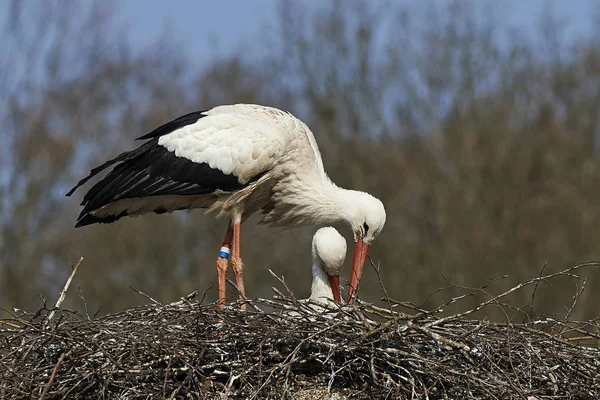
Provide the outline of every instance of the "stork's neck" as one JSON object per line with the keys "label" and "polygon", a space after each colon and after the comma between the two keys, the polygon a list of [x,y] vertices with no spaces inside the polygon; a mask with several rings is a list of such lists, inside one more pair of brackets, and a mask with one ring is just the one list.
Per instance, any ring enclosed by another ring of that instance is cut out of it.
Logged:
{"label": "stork's neck", "polygon": [[308,181],[299,187],[302,191],[303,203],[303,210],[300,212],[306,215],[306,219],[312,223],[323,226],[336,224],[342,222],[349,224],[356,212],[357,206],[356,195],[356,191],[342,188],[337,186],[328,177],[325,179],[316,179],[312,181]]}
{"label": "stork's neck", "polygon": [[360,206],[358,198],[360,192],[344,189],[337,186],[324,174],[317,174],[309,172],[301,174],[291,174],[285,177],[275,186],[273,200],[276,205],[265,218],[265,222],[288,226],[308,225],[321,226],[334,225],[340,223],[344,223],[351,226]]}
{"label": "stork's neck", "polygon": [[326,299],[333,299],[333,294],[330,286],[328,280],[328,276],[326,272],[322,267],[318,259],[313,255],[312,268],[312,280],[310,300],[311,299],[318,301],[324,301],[326,297]]}

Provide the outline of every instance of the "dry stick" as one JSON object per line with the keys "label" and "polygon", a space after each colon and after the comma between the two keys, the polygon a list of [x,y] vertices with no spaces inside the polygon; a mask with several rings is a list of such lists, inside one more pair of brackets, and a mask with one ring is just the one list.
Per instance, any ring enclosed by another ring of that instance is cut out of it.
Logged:
{"label": "dry stick", "polygon": [[[288,367],[296,361],[296,355],[302,346],[302,345],[316,336],[326,332],[331,329],[336,328],[344,322],[340,321],[326,327],[302,339],[294,349],[279,365],[287,365]],[[267,378],[259,388],[254,393],[250,399],[251,400],[255,399],[263,388],[267,385],[271,379],[277,368],[274,368],[271,372]]]}
{"label": "dry stick", "polygon": [[453,315],[425,324],[425,327],[435,326],[447,321],[464,317],[478,311],[487,306],[493,303],[497,303],[499,299],[500,299],[515,291],[534,283],[542,281],[559,276],[570,276],[579,279],[581,278],[571,272],[586,267],[600,267],[600,262],[592,261],[588,261],[586,262],[579,263],[574,266],[562,271],[536,278],[531,279],[521,283],[506,291],[484,302],[480,303],[477,307],[459,314]]}
{"label": "dry stick", "polygon": [[[504,314],[506,318],[506,333],[508,348],[508,360],[511,367],[515,373],[516,382],[519,387],[515,389],[522,395],[521,391],[525,390],[521,387],[520,381],[512,360],[512,354],[511,335],[510,337],[512,325],[510,321],[510,318],[502,305],[498,300],[498,298],[492,295],[485,290],[481,288],[481,292],[492,299]],[[513,386],[512,383],[509,385]],[[507,374],[503,373],[505,376]]]}
{"label": "dry stick", "polygon": [[266,313],[265,312],[257,306],[244,295],[239,288],[234,282],[227,278],[227,282],[231,285],[238,291],[239,297],[241,297],[243,301],[243,304],[248,304],[258,312],[262,314]]}
{"label": "dry stick", "polygon": [[137,293],[148,299],[156,305],[162,305],[162,304],[150,296],[139,290],[131,286],[128,287]]}
{"label": "dry stick", "polygon": [[[278,276],[269,268],[269,273],[283,285],[286,290],[288,294],[288,299],[290,299],[293,305],[300,310],[305,311],[303,312],[309,311],[310,314],[312,310],[304,304],[303,304],[296,299],[291,289],[287,285],[283,277]],[[272,288],[282,299],[287,297],[280,292],[274,287]]]}
{"label": "dry stick", "polygon": [[[596,328],[600,327],[597,325],[591,325],[586,322],[566,321],[555,320],[555,323],[562,326],[566,328],[565,333],[568,333],[573,331],[579,333],[592,336],[597,339],[600,339],[600,335],[590,332],[585,328],[590,326]],[[581,326],[572,326],[567,323],[570,322],[573,324],[578,324]]]}
{"label": "dry stick", "polygon": [[587,285],[587,280],[583,277],[582,282],[583,282],[581,288],[578,289],[573,298],[573,301],[571,305],[567,310],[567,312],[564,318],[566,322],[569,318],[573,310],[577,304],[580,297],[585,289],[586,283]]}
{"label": "dry stick", "polygon": [[390,298],[386,288],[383,282],[380,272],[380,263],[379,261],[377,265],[375,265],[370,256],[367,256],[371,265],[375,271],[380,285],[384,293],[386,301],[387,301],[389,308],[390,311],[393,312],[392,307],[393,309],[391,301],[390,303]]}
{"label": "dry stick", "polygon": [[[341,312],[350,317],[350,315],[342,310],[343,305],[332,301],[325,303],[311,299],[306,300],[301,302],[296,299],[292,291],[285,282],[284,278],[277,275],[270,269],[269,270],[270,274],[284,286],[289,296],[286,296],[273,286],[272,289],[277,295],[272,297],[274,300],[278,300],[284,302],[289,302],[294,305],[296,310],[301,311],[306,315],[307,314],[314,315],[319,313],[309,306],[311,305],[315,305],[325,309],[327,312],[334,311]],[[269,300],[265,300],[263,301],[270,302]]]}
{"label": "dry stick", "polygon": [[172,357],[169,357],[169,359],[167,367],[164,371],[164,375],[163,386],[163,397],[162,395],[163,400],[167,399],[166,398],[166,389],[167,381],[171,364],[172,360]]}
{"label": "dry stick", "polygon": [[[272,286],[272,290],[278,295],[272,297],[275,300],[291,303],[300,310],[306,312],[309,314],[315,314],[315,310],[308,305],[316,305],[329,311],[337,311],[343,313],[350,318],[350,314],[342,309],[343,304],[331,301],[325,303],[311,299],[302,300],[302,302],[295,298],[292,290],[286,285],[284,278],[277,275],[270,269],[269,270],[270,274],[284,286],[289,296],[286,296],[277,289]],[[262,301],[271,302],[268,300],[264,300]]]}
{"label": "dry stick", "polygon": [[[534,301],[537,290],[539,283],[539,281],[535,284],[530,303],[530,314],[529,312],[530,320],[531,320],[533,316],[533,309]],[[547,265],[547,261],[542,268],[540,272],[539,277],[542,277],[542,275]]]}
{"label": "dry stick", "polygon": [[[50,388],[53,383],[58,371],[58,369],[60,365],[63,361],[66,353],[62,353],[58,361],[54,367],[48,382],[39,398],[39,400],[43,400],[47,394]],[[80,262],[82,259],[81,257]]]}
{"label": "dry stick", "polygon": [[[415,319],[419,318],[422,316],[428,316],[434,318],[439,318],[434,315],[436,311],[430,311],[420,307],[420,306],[409,302],[405,302],[396,300],[389,298],[390,299],[381,298],[382,302],[386,300],[396,305],[416,311],[420,313],[412,316]],[[443,289],[439,289],[435,292],[441,291]]]}
{"label": "dry stick", "polygon": [[283,278],[278,276],[270,269],[269,268],[269,273],[283,285],[291,298],[295,300],[295,297],[293,293],[289,287],[288,287]]}
{"label": "dry stick", "polygon": [[375,265],[370,257],[368,257],[371,264],[375,271],[389,307],[389,310],[392,314],[392,319],[381,325],[376,329],[361,335],[361,340],[365,340],[365,339],[386,328],[394,324],[397,324],[398,320],[397,316],[394,313],[388,292],[387,292],[380,274],[380,263],[376,267]]}
{"label": "dry stick", "polygon": [[66,293],[77,271],[83,260],[81,256],[79,260],[73,269],[63,289],[60,294],[58,299],[53,309],[49,315],[46,321],[45,326],[51,321],[54,315],[56,310],[59,309],[66,296]]}
{"label": "dry stick", "polygon": [[[340,304],[332,304],[334,300],[331,300],[327,303],[320,302],[312,299],[307,299],[301,302],[293,297],[287,297],[276,288],[272,287],[271,289],[277,294],[273,296],[273,300],[267,299],[256,299],[260,302],[275,308],[279,310],[294,311],[300,312],[303,317],[309,316],[314,317],[326,313],[339,312],[346,316],[350,317],[350,314],[344,310]],[[310,307],[310,305],[315,305],[325,310],[320,312]]]}
{"label": "dry stick", "polygon": [[469,292],[458,296],[452,297],[444,303],[436,308],[434,312],[438,311],[442,311],[446,306],[453,304],[463,299],[474,295],[478,293],[482,293],[486,294],[485,289],[495,282],[509,277],[509,275],[503,275],[499,277],[493,276],[483,285],[477,288],[473,288],[459,285],[451,281],[443,275],[441,275],[444,280],[449,284],[448,288],[457,288],[470,291]]}
{"label": "dry stick", "polygon": [[13,328],[21,329],[23,327],[21,326],[4,320],[0,320],[0,324],[9,326]]}
{"label": "dry stick", "polygon": [[[290,365],[294,363],[296,355],[300,349],[305,343],[313,338],[318,335],[335,328],[342,324],[343,320],[332,325],[326,327],[310,335],[303,339],[285,359],[280,365]],[[267,383],[269,383],[271,377],[276,369],[275,367],[271,372],[265,381],[251,397],[251,400],[257,397],[260,392]]]}
{"label": "dry stick", "polygon": [[75,282],[78,289],[78,294],[84,306],[85,317],[86,316],[88,320],[90,319],[87,301],[85,299],[83,293],[83,291],[77,280]]}
{"label": "dry stick", "polygon": [[[427,370],[428,363],[426,362],[419,361],[417,366],[417,361],[415,361],[415,366],[411,367],[413,364],[410,360],[411,356],[418,360],[421,360],[416,355],[408,354],[405,358],[409,359],[406,362],[410,365],[404,364],[414,375],[414,384],[416,393],[420,393],[423,398],[426,398],[427,394],[425,386],[429,386],[428,383],[423,386],[422,382],[428,382],[428,378],[424,378],[424,373],[419,371],[412,372],[414,367],[414,371],[420,369]],[[387,378],[382,373],[382,369],[381,365],[387,365],[387,363],[379,359],[377,354],[374,359],[375,361],[375,365],[377,374],[377,378],[380,379],[378,383],[371,384],[379,390],[383,390],[383,385],[388,384]],[[463,322],[455,323],[450,324],[446,327],[447,331],[442,327],[438,327],[438,329],[432,330],[441,335],[449,338],[455,340],[464,341],[455,335],[454,336],[452,329],[462,329],[462,327],[466,326],[461,323]],[[362,354],[361,361],[364,365],[361,366],[359,373],[361,377],[368,377],[369,372],[367,364],[364,364],[365,360],[369,361],[369,355],[370,351],[367,349],[370,348],[369,344],[364,343],[363,346],[359,347],[358,350],[366,354]],[[587,369],[580,371],[574,367],[572,373],[577,375],[585,373],[587,376],[593,372],[593,366],[598,364],[593,363],[587,359],[588,360],[582,358],[581,362],[586,364],[581,364]],[[447,368],[444,368],[440,374],[452,374],[449,379],[454,381],[454,376],[460,377],[464,377],[466,373],[461,373],[462,369],[458,368],[460,370],[455,372],[453,367],[446,362]],[[50,394],[46,397],[50,397],[58,393],[64,393],[58,391],[57,387],[58,381],[64,381],[65,367],[62,367],[62,363],[60,368],[64,369],[59,371],[61,371],[61,377],[57,376],[54,383],[51,387],[51,391],[49,391]],[[491,348],[482,347],[478,349],[486,352],[490,356],[495,363],[498,363],[498,360],[495,359],[496,356],[494,352],[495,348],[497,350],[499,349],[495,346],[502,346],[501,341],[494,341],[498,344],[491,345],[490,344]],[[160,382],[161,378],[160,374],[156,374],[156,381],[153,385],[155,388],[154,393],[160,393],[161,391],[160,386],[164,384]],[[503,383],[506,379],[504,376],[500,376],[499,371],[494,366],[493,373],[485,373],[489,376],[492,376],[492,380],[493,376],[497,376]],[[198,384],[194,378],[192,383],[193,374],[192,376],[184,386],[190,392],[192,387],[198,385]],[[253,385],[250,387],[244,383],[243,387],[247,394],[249,391],[250,393],[248,396],[253,393],[255,387],[262,385],[262,381],[257,385]],[[173,383],[169,380],[166,392],[167,399],[173,389],[178,383]],[[393,353],[390,351],[388,356],[390,361],[397,361],[401,358],[395,354],[400,354],[395,352]],[[429,338],[425,336],[420,332],[417,332],[417,335],[412,334],[410,335],[414,335],[414,339],[416,339],[422,342],[421,336],[424,336],[425,340],[426,340],[425,344],[428,343]],[[265,351],[265,354],[268,354],[270,346],[274,343],[279,343],[275,340],[276,336],[274,339],[268,339],[268,343],[269,343],[263,351]],[[405,373],[402,373],[402,378],[397,377],[396,375],[392,375],[393,377],[388,379],[390,379],[389,383],[393,385],[394,381],[399,382],[399,379],[404,379]],[[505,359],[506,354],[502,350],[502,358],[499,359],[502,370],[506,370],[506,368],[503,364]],[[332,334],[323,335],[324,342],[326,338],[332,338],[327,340],[328,344],[330,340],[334,340],[337,336]],[[113,377],[113,376],[108,374],[113,373],[109,371],[105,373],[104,372],[104,376],[110,376],[110,379],[116,382],[115,379],[122,379],[118,382],[123,382],[122,378]],[[39,383],[39,390],[38,395],[42,390],[48,379],[41,378],[44,380]],[[281,386],[282,381],[275,381],[275,375],[273,375],[271,379],[271,383],[274,387],[277,386],[274,382],[278,382]],[[226,371],[231,370],[236,373],[240,367],[225,367]],[[410,392],[410,383],[406,383],[405,384],[403,380],[401,384],[405,386],[401,389],[396,389],[400,392],[400,390],[407,390],[404,388],[409,387]],[[229,350],[227,351],[235,350],[235,346],[225,345],[224,350]],[[550,369],[553,365],[552,360],[547,358],[547,359],[541,361],[547,362]],[[250,384],[254,383],[254,378],[248,375],[246,382],[249,382]],[[267,371],[263,374],[267,375],[272,367],[268,364],[268,366],[262,370]],[[441,389],[445,383],[441,382],[437,384],[437,390],[443,390]],[[202,310],[195,310],[194,312],[198,314],[206,315],[206,313],[203,313]],[[561,367],[558,371],[558,373],[563,373],[563,377],[566,371]],[[348,354],[351,350],[347,349],[343,349],[343,355]],[[127,314],[123,314],[126,321],[130,321],[130,317]],[[208,341],[206,343],[214,338],[208,335],[204,338]],[[250,330],[259,335],[263,333],[259,330]],[[591,385],[594,378],[585,378]],[[423,352],[427,352],[430,347],[428,344],[424,349]],[[63,362],[65,366],[69,357],[68,354]],[[475,374],[474,377],[468,381],[474,382],[477,378]],[[143,318],[148,318],[148,316],[142,313],[139,315]],[[140,393],[145,390],[140,387],[136,388]],[[220,339],[221,344],[216,343],[220,346],[223,346],[224,339]],[[452,353],[441,354],[442,358],[446,355],[453,355],[453,351]],[[537,346],[532,350],[536,350],[539,346],[541,347],[545,345],[543,343]],[[568,368],[571,363],[565,363],[564,368]],[[339,379],[337,373],[335,377],[335,382],[337,383]],[[484,360],[483,355],[479,356],[472,356]],[[290,376],[294,376],[295,372],[293,368]],[[561,377],[557,375],[556,380],[560,382]],[[522,374],[523,369],[519,367],[519,374]],[[211,306],[204,308],[207,310],[212,310]],[[318,340],[314,340],[314,342],[321,342],[321,338],[318,338]],[[390,350],[384,349],[380,354],[384,353]],[[282,368],[281,367],[274,372],[281,372]],[[324,354],[322,350],[318,350],[320,355]],[[310,325],[318,327],[324,326],[320,324],[318,325]],[[537,367],[534,371],[539,371],[542,369]],[[510,390],[503,387],[501,390],[504,391]],[[493,398],[493,395],[487,393],[487,396]],[[73,385],[74,385],[78,378],[74,378]],[[237,337],[245,337],[245,334],[242,334]],[[300,351],[301,353],[305,352],[304,347]],[[333,367],[333,363],[331,363],[332,370],[335,372],[335,370]],[[288,340],[284,336],[284,340],[287,344]],[[212,319],[207,320],[209,321],[204,322],[209,324]],[[511,375],[510,379],[510,382],[514,382]],[[257,299],[256,304],[262,304]],[[510,340],[514,343],[515,341],[514,337]],[[73,371],[74,377],[78,372]],[[281,333],[278,333],[277,337],[281,337]],[[430,394],[434,397],[434,393],[428,392]],[[171,326],[171,323],[167,321],[166,323]],[[53,366],[54,365],[50,365],[50,372]],[[406,396],[407,397],[411,396],[409,392]],[[265,338],[259,338],[259,340],[265,340]],[[390,398],[395,397],[391,393]],[[391,342],[389,345],[392,346],[394,342]],[[553,373],[553,370],[547,369],[549,371]],[[406,373],[406,376],[411,376],[410,374]],[[290,378],[290,385],[292,384],[291,377]],[[435,349],[438,347],[434,345],[433,348]],[[432,373],[435,378],[435,372],[432,372]],[[557,351],[562,351],[559,347]],[[487,371],[490,367],[485,367]],[[63,383],[62,387],[64,388],[66,387]],[[489,362],[485,361],[483,362],[486,364]],[[431,365],[437,365],[432,362]],[[450,393],[447,396],[452,397]],[[88,325],[88,323],[86,320],[85,324]],[[243,328],[242,331],[247,332]],[[184,335],[184,339],[188,335]],[[256,357],[252,358],[256,361]],[[0,370],[2,364],[0,362]],[[283,369],[287,366],[283,365]],[[540,383],[540,385],[544,385],[544,383]],[[113,321],[108,321],[112,324]],[[481,374],[485,371],[480,371]],[[69,327],[65,327],[66,330]],[[344,331],[347,328],[343,328]],[[352,334],[351,337],[355,337]],[[311,347],[305,347],[308,349]],[[325,375],[325,381],[327,378]],[[343,376],[342,379],[346,379]],[[431,381],[433,383],[433,377]],[[483,391],[486,391],[485,387]],[[261,398],[263,395],[261,392]],[[515,394],[514,397],[518,397]],[[518,340],[516,343],[519,344]],[[426,353],[429,354],[434,354],[432,353]],[[416,398],[417,394],[414,395]],[[194,310],[193,308],[189,310]],[[505,323],[501,325],[502,327]],[[259,326],[264,326],[263,324]],[[385,343],[387,347],[387,345],[389,344]],[[84,360],[86,358],[83,356]],[[249,360],[252,360],[250,357]],[[285,328],[283,331],[285,332]],[[180,332],[179,330],[176,332]],[[378,363],[382,362],[382,364]],[[69,397],[67,394],[67,398]],[[123,322],[122,320],[119,321]],[[489,349],[488,351],[485,350]],[[471,327],[468,328],[471,329]],[[496,335],[496,333],[493,334]],[[298,361],[295,362],[298,363]],[[282,371],[285,372],[285,370]],[[343,373],[346,374],[346,372]]]}
{"label": "dry stick", "polygon": [[180,300],[170,303],[166,306],[178,306],[188,302],[198,296],[198,291],[196,290],[191,293],[187,295],[180,298]]}
{"label": "dry stick", "polygon": [[[573,348],[580,348],[580,346],[569,342],[542,330],[531,328],[523,324],[517,324],[519,325],[512,324],[513,328],[524,331],[534,334],[538,334],[546,337],[549,339]],[[505,323],[499,323],[489,321],[485,322],[489,325],[503,328],[507,327]]]}

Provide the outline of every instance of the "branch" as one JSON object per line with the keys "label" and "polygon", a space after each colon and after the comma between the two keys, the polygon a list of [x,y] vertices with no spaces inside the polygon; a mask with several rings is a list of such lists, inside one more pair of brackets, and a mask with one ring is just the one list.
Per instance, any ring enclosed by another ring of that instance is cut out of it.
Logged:
{"label": "branch", "polygon": [[64,286],[54,307],[54,308],[49,315],[46,321],[46,327],[54,316],[57,309],[59,309],[66,296],[66,293],[79,267],[83,261],[83,257],[80,257],[79,261],[77,262]]}

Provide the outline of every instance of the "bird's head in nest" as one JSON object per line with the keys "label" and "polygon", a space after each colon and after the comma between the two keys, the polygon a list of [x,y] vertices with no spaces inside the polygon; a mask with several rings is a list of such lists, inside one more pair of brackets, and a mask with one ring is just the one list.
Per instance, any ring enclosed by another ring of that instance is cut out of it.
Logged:
{"label": "bird's head in nest", "polygon": [[362,271],[367,255],[369,247],[378,236],[385,225],[386,217],[385,208],[380,200],[365,192],[353,191],[353,205],[348,211],[350,224],[353,231],[355,244],[350,281],[350,304],[355,295]]}
{"label": "bird's head in nest", "polygon": [[345,259],[347,247],[346,241],[334,227],[325,227],[319,229],[315,234],[313,238],[312,247],[313,256],[318,260],[321,266],[329,276],[339,275]]}
{"label": "bird's head in nest", "polygon": [[347,248],[346,241],[334,227],[323,227],[318,230],[313,237],[312,248],[313,259],[317,261],[319,266],[326,272],[332,292],[335,301],[341,301],[339,279],[339,275],[345,259]]}

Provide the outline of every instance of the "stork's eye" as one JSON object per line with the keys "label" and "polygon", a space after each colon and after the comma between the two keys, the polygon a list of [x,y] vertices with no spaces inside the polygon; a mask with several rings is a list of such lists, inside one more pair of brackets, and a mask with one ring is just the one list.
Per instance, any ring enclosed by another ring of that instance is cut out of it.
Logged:
{"label": "stork's eye", "polygon": [[369,225],[365,222],[364,221],[363,226],[364,234],[367,234],[369,229]]}

